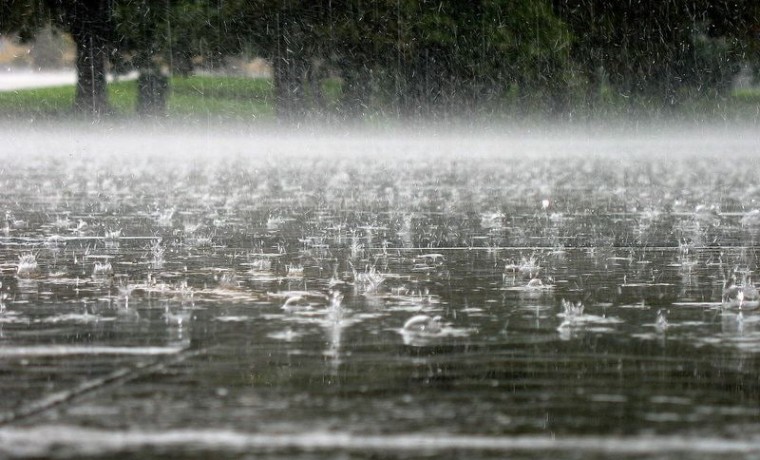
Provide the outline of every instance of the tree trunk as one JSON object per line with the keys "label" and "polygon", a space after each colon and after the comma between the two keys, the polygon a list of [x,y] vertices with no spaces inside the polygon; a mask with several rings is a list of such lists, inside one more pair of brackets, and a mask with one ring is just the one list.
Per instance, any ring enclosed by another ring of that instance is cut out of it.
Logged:
{"label": "tree trunk", "polygon": [[585,91],[586,116],[593,116],[599,107],[602,96],[603,72],[601,65],[595,65],[591,64],[587,71],[587,83]]}
{"label": "tree trunk", "polygon": [[273,64],[273,72],[275,107],[277,119],[281,121],[297,121],[305,116],[304,87],[303,83],[306,66],[304,54],[304,35],[297,20],[287,14],[277,15],[278,36]]}
{"label": "tree trunk", "polygon": [[106,77],[106,68],[111,37],[111,13],[109,0],[86,2],[71,2],[66,11],[67,20],[77,51],[76,67],[77,71],[77,84],[74,105],[75,111],[97,117],[108,112],[108,103]]}
{"label": "tree trunk", "polygon": [[157,69],[144,69],[140,74],[137,81],[138,87],[137,112],[142,116],[162,117],[166,115],[167,105],[167,99],[169,88],[169,79]]}
{"label": "tree trunk", "polygon": [[275,108],[277,117],[280,121],[291,121],[300,118],[304,115],[303,74],[303,68],[299,58],[292,55],[286,57],[284,56],[276,59],[273,64],[275,104]]}
{"label": "tree trunk", "polygon": [[74,105],[75,110],[82,113],[88,113],[96,116],[106,113],[108,108],[105,68],[105,53],[102,45],[90,34],[85,34],[76,40],[77,44],[77,84]]}
{"label": "tree trunk", "polygon": [[365,98],[368,91],[368,84],[366,72],[362,67],[361,63],[350,60],[346,60],[343,65],[341,77],[342,81],[341,85],[340,116],[346,120],[356,120],[366,115],[366,102]]}

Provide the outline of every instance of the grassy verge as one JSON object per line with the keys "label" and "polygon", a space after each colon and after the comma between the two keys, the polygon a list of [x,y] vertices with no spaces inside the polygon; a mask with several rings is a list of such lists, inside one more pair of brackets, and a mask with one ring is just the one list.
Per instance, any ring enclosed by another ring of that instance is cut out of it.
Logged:
{"label": "grassy verge", "polygon": [[0,111],[8,117],[28,118],[64,116],[70,109],[74,94],[74,87],[52,87],[47,88],[28,90],[20,90],[4,92],[0,92]]}
{"label": "grassy verge", "polygon": [[273,89],[271,81],[266,79],[255,79],[235,77],[221,77],[193,76],[185,78],[173,78],[171,84],[171,94],[168,101],[167,114],[170,118],[183,119],[209,117],[222,121],[227,120],[243,121],[261,118],[270,119],[274,117],[273,99]]}
{"label": "grassy verge", "polygon": [[[272,80],[236,77],[206,76],[172,77],[167,105],[167,119],[179,121],[247,122],[253,120],[271,120],[275,118]],[[75,118],[71,110],[74,93],[74,86],[0,92],[0,117],[25,120],[58,120]],[[713,119],[760,122],[760,89],[742,89],[721,100],[705,98],[687,101],[673,111],[658,113],[663,119],[706,121]],[[624,101],[602,97],[591,113],[584,113],[583,109],[576,111],[573,118],[580,119],[638,118],[655,115],[651,109],[637,107]],[[135,81],[117,81],[108,85],[110,103],[116,120],[136,118],[135,107],[137,96],[137,85]],[[510,119],[540,119],[545,110],[540,107],[517,110],[513,101],[503,101],[504,107],[495,109],[490,117]],[[323,84],[322,91],[327,111],[336,111],[341,91],[339,82],[331,79]],[[368,116],[365,122],[372,123],[387,116]]]}
{"label": "grassy verge", "polygon": [[[180,120],[213,118],[220,120],[236,120],[240,121],[261,118],[273,118],[274,114],[272,102],[272,86],[270,80],[262,79],[194,76],[185,78],[172,78],[167,106],[167,118]],[[73,86],[56,87],[0,92],[0,113],[10,119],[41,119],[46,120],[65,119],[73,116],[71,109],[75,91]],[[117,81],[108,84],[109,101],[115,118],[136,118],[135,107],[137,96],[137,85],[135,81]]]}

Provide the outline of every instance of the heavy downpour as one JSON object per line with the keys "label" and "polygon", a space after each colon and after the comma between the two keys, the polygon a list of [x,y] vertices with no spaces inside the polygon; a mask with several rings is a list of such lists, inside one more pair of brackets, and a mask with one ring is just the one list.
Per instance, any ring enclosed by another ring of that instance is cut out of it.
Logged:
{"label": "heavy downpour", "polygon": [[194,458],[349,459],[392,458],[643,459],[756,458],[760,453],[760,70],[760,7],[755,1],[443,0],[200,1],[184,0],[2,1],[0,9],[0,236],[0,458]]}

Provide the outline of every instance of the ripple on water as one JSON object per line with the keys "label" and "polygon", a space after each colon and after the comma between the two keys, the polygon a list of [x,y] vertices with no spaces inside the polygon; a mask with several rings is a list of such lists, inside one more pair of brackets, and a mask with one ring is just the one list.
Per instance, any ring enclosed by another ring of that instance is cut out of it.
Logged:
{"label": "ripple on water", "polygon": [[112,346],[77,346],[51,345],[47,346],[42,345],[38,346],[8,347],[0,348],[0,357],[9,358],[25,358],[43,356],[97,355],[162,355],[175,354],[180,352],[185,349],[181,347],[148,347],[126,346],[122,347]]}
{"label": "ripple on water", "polygon": [[[558,436],[548,435],[480,436],[420,433],[371,435],[346,432],[273,432],[250,433],[228,430],[143,430],[113,431],[57,425],[43,425],[26,428],[0,428],[0,451],[7,455],[29,457],[42,457],[52,454],[54,449],[64,450],[71,455],[106,455],[119,453],[165,450],[181,453],[208,451],[235,453],[240,452],[295,452],[306,450],[313,452],[379,452],[399,455],[420,454],[443,454],[455,451],[475,456],[488,452],[507,454],[531,453],[537,455],[560,455],[569,451],[587,455],[644,456],[692,455],[697,456],[730,455],[734,458],[752,458],[760,452],[758,439],[729,439],[707,436],[694,437],[677,435],[667,436]],[[668,413],[660,416],[668,419]],[[680,420],[674,416],[673,421]]]}

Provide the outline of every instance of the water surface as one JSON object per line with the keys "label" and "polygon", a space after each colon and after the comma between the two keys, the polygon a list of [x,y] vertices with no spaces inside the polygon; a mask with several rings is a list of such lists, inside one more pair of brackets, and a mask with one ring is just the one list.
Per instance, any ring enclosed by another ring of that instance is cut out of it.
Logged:
{"label": "water surface", "polygon": [[[100,127],[89,134],[21,128],[5,132],[0,176],[6,220],[0,239],[0,389],[0,450],[6,456],[213,457],[336,458],[452,456],[546,458],[696,458],[727,454],[749,459],[758,454],[760,313],[723,301],[726,284],[753,281],[760,233],[758,137],[750,132],[601,136],[597,134],[423,135],[290,135],[204,130],[174,134]],[[404,330],[404,324],[413,316],[441,317],[426,330]]]}

